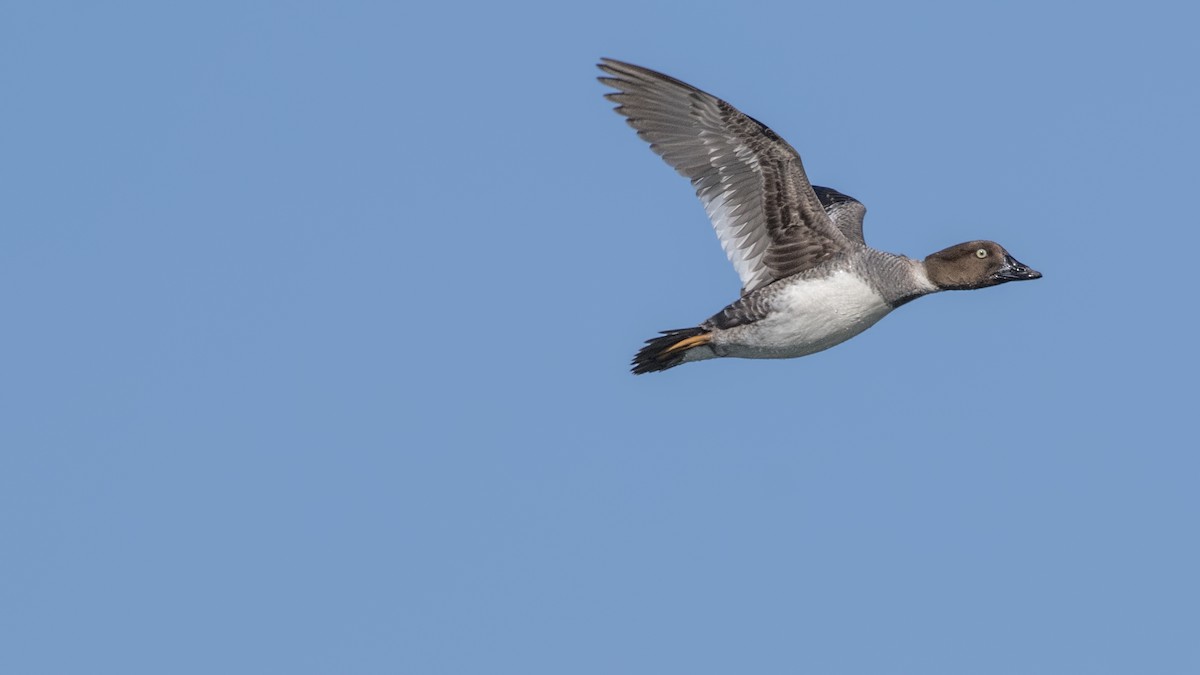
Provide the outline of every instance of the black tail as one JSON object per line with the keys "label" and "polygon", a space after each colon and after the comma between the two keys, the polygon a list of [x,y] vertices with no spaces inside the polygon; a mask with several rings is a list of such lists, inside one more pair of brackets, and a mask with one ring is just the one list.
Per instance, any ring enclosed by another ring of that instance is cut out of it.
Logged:
{"label": "black tail", "polygon": [[632,362],[632,373],[641,374],[666,370],[682,363],[689,349],[708,344],[711,337],[710,331],[697,327],[664,331],[661,336],[648,340],[643,348],[637,353]]}

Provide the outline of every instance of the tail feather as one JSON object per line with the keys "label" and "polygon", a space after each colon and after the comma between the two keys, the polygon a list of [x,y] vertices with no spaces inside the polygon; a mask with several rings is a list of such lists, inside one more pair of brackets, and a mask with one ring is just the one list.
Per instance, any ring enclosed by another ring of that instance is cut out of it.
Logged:
{"label": "tail feather", "polygon": [[711,332],[698,327],[663,331],[661,335],[646,341],[646,345],[637,353],[632,362],[632,373],[637,374],[662,371],[683,363],[689,350],[708,344],[711,339]]}

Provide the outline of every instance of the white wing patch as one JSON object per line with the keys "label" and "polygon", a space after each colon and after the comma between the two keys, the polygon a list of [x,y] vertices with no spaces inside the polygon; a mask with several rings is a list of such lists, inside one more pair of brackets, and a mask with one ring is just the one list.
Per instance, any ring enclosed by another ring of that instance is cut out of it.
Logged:
{"label": "white wing patch", "polygon": [[762,188],[758,157],[744,144],[735,145],[732,153],[738,161],[730,162],[722,152],[723,148],[718,141],[706,142],[710,165],[719,177],[719,182],[711,185],[702,180],[696,181],[697,192],[722,246],[740,279],[744,288],[749,290],[772,278],[770,271],[761,264],[770,242],[760,224],[764,221],[758,201],[750,191],[758,191]]}

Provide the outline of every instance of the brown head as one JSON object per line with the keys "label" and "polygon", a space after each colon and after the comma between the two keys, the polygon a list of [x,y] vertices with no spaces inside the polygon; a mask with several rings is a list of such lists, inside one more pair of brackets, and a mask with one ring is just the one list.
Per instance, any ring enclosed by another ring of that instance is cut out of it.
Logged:
{"label": "brown head", "polygon": [[943,290],[967,290],[988,287],[1011,281],[1038,279],[1042,274],[1017,261],[1000,245],[990,241],[979,240],[956,245],[934,253],[925,258],[924,263],[930,281]]}

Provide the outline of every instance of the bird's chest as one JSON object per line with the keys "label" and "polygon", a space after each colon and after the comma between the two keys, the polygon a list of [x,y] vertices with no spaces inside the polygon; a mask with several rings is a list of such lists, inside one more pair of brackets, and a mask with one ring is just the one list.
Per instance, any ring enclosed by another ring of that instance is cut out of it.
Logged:
{"label": "bird's chest", "polygon": [[733,329],[716,342],[728,355],[767,358],[781,358],[806,355],[829,348],[864,331],[888,313],[891,308],[872,286],[851,272],[841,272],[821,279],[797,280],[784,287],[774,299],[771,313],[757,322]]}

